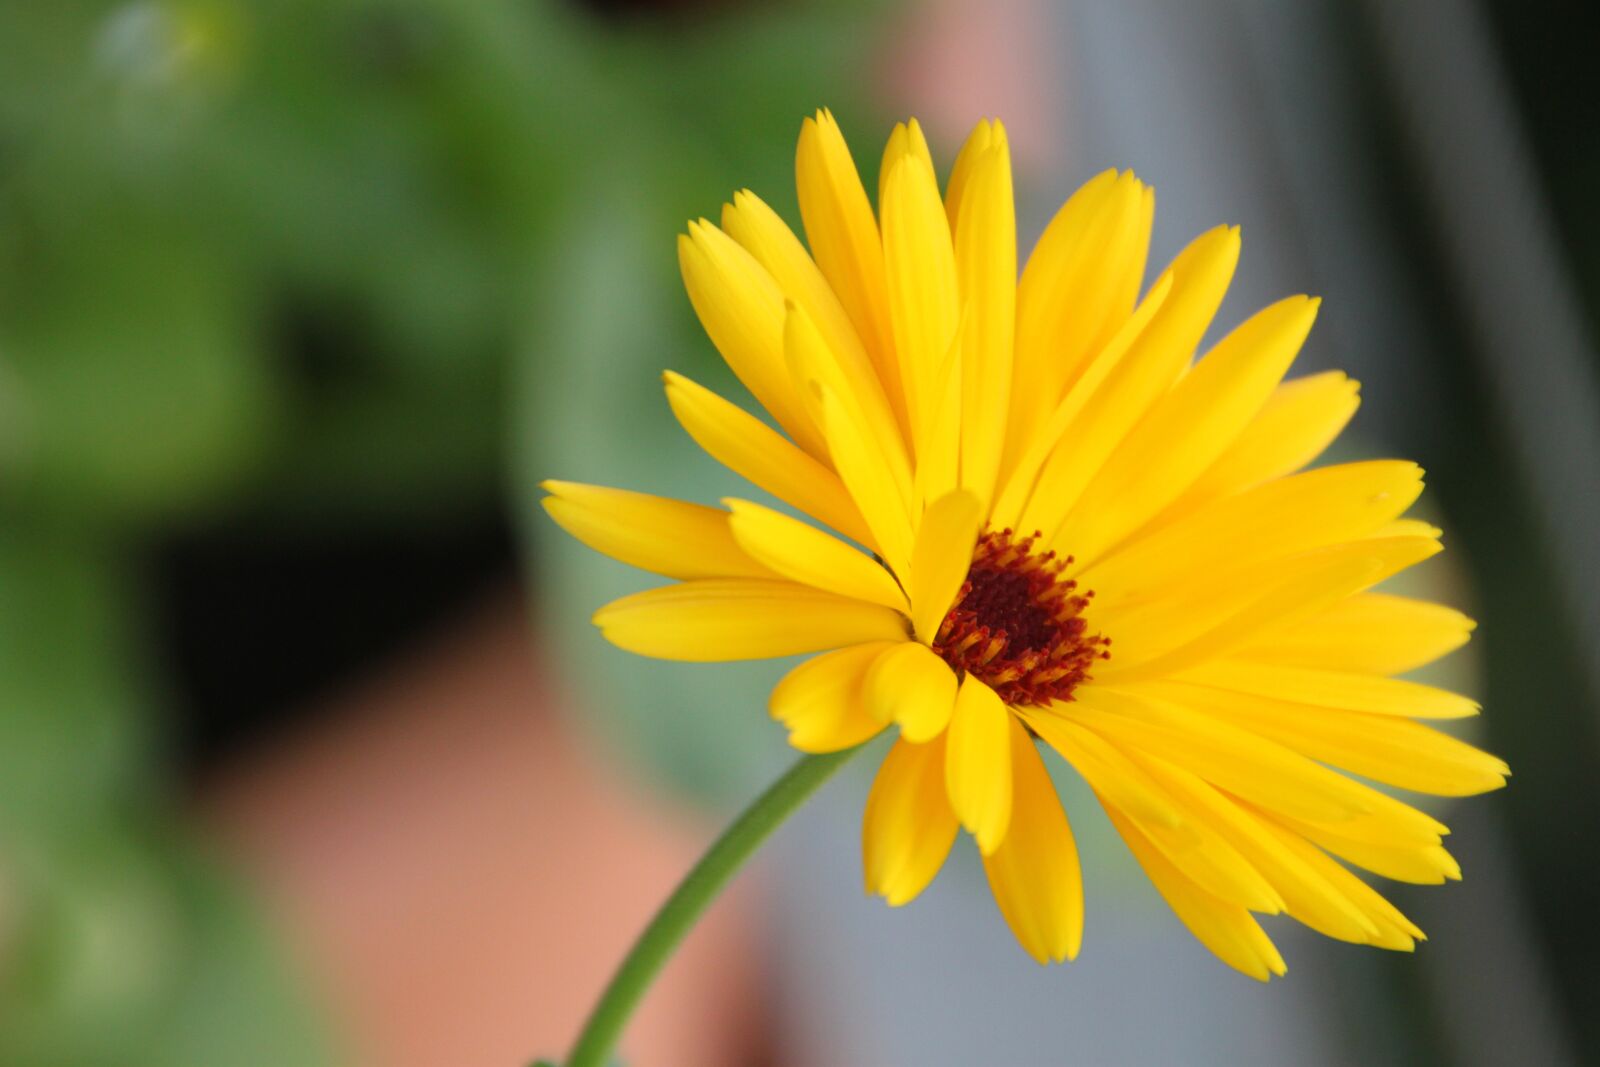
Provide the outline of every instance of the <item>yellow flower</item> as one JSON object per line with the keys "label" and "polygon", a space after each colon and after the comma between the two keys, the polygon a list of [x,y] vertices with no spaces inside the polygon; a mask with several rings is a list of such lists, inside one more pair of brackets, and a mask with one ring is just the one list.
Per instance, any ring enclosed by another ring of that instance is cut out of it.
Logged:
{"label": "yellow flower", "polygon": [[545,506],[559,524],[595,550],[678,581],[607,604],[594,620],[615,645],[648,656],[700,662],[816,653],[777,683],[769,706],[803,752],[837,751],[899,727],[867,800],[863,838],[866,887],[896,906],[912,900],[939,871],[961,826],[976,839],[997,904],[1023,947],[1042,963],[1075,957],[1081,941],[1083,897],[1075,842],[1041,756],[1040,741],[1081,773],[1157,889],[1198,939],[1229,965],[1260,979],[1285,972],[1282,959],[1251,913],[1285,914],[1333,938],[1408,951],[1423,932],[1339,861],[1409,883],[1459,878],[1436,819],[1341,772],[1424,793],[1467,796],[1504,785],[1506,764],[1425,724],[1477,712],[1468,698],[1394,677],[1463,645],[1475,624],[1453,609],[1371,590],[1386,578],[1440,551],[1439,530],[1403,515],[1421,492],[1421,470],[1406,461],[1371,461],[1307,469],[1356,411],[1357,385],[1338,372],[1282,380],[1315,319],[1318,301],[1297,295],[1263,309],[1194,360],[1236,266],[1239,230],[1222,226],[1197,237],[1142,294],[1154,194],[1130,173],[1101,173],[1062,206],[1018,277],[1010,156],[1003,126],[982,121],[959,153],[943,195],[917,122],[895,128],[883,159],[876,217],[835,121],[825,110],[802,125],[797,163],[799,201],[810,253],[768,206],[747,190],[678,239],[687,292],[712,342],[780,430],[680,374],[666,374],[667,398],[684,429],[714,458],[816,524],[744,499],[715,508],[569,482],[548,482]]}

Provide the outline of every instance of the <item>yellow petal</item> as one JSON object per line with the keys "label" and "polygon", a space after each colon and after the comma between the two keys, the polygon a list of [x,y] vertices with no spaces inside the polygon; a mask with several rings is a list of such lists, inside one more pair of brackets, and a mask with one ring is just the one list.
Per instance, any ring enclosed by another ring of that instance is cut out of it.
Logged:
{"label": "yellow petal", "polygon": [[758,504],[732,499],[725,501],[731,512],[728,522],[738,546],[750,557],[784,578],[843,596],[878,604],[904,613],[909,611],[905,595],[887,570],[869,557],[808,524]]}
{"label": "yellow petal", "polygon": [[1282,383],[1243,433],[1228,448],[1167,511],[1163,518],[1184,514],[1209,501],[1294,472],[1315,460],[1337,438],[1359,407],[1359,383],[1338,371],[1329,371]]}
{"label": "yellow petal", "polygon": [[[1033,491],[1042,467],[1055,451],[1066,432],[1111,371],[1152,320],[1171,292],[1173,277],[1168,274],[1159,279],[1118,332],[1090,361],[1084,371],[1038,429],[1029,436],[1026,446],[1020,454],[1008,457],[1002,468],[1001,489],[991,510],[991,524],[996,528],[1017,528],[1022,511]],[[1028,388],[1023,379],[1015,375],[1014,396]],[[1008,440],[1014,442],[1019,434],[1008,431]],[[1018,417],[1015,405],[1011,417]]]}
{"label": "yellow petal", "polygon": [[1081,774],[1107,802],[1117,807],[1142,824],[1152,824],[1176,831],[1185,820],[1173,800],[1119,749],[1093,732],[1066,718],[1043,709],[1022,709],[1018,712],[1031,728]]}
{"label": "yellow petal", "polygon": [[914,498],[920,505],[936,499],[958,487],[962,448],[962,384],[966,353],[976,349],[975,318],[964,310],[949,350],[930,380],[935,386],[930,408],[930,420],[924,428],[924,442],[915,467]]}
{"label": "yellow petal", "polygon": [[[1279,913],[1284,903],[1272,886],[1225,837],[1186,809],[1184,819],[1176,824],[1162,819],[1146,823],[1138,813],[1144,809],[1143,797],[1158,796],[1167,807],[1176,809],[1176,795],[1156,772],[1160,766],[1148,754],[1131,747],[1109,760],[1103,752],[1080,764],[1075,764],[1107,810],[1116,809],[1133,822],[1185,877],[1220,898],[1257,911]],[[1114,798],[1128,795],[1134,789],[1141,802],[1137,808],[1123,808]],[[1116,745],[1103,744],[1102,749],[1116,751]]]}
{"label": "yellow petal", "polygon": [[1088,351],[1093,352],[1107,343],[1120,329],[1120,325],[1135,305],[1144,286],[1155,210],[1155,193],[1153,187],[1140,183],[1140,201],[1132,239],[1126,246],[1129,250],[1120,264],[1120,269],[1109,272],[1112,281],[1109,297],[1110,312],[1090,339]]}
{"label": "yellow petal", "polygon": [[679,264],[690,300],[707,334],[741,382],[800,447],[818,459],[826,455],[820,433],[805,412],[801,398],[791,383],[783,351],[784,297],[778,285],[750,253],[708,221],[690,223],[687,235],[679,235]]}
{"label": "yellow petal", "polygon": [[1366,940],[1368,944],[1391,950],[1412,951],[1416,940],[1426,940],[1423,931],[1371,887],[1300,836],[1275,824],[1268,818],[1262,822],[1286,849],[1292,851],[1323,880],[1353,906],[1359,909],[1377,931]]}
{"label": "yellow petal", "polygon": [[1011,712],[994,690],[969,673],[961,683],[948,731],[946,769],[946,780],[951,808],[966,829],[973,835],[982,854],[992,854],[1005,838],[1012,813]]}
{"label": "yellow petal", "polygon": [[1502,787],[1510,770],[1504,761],[1426,725],[1393,716],[1348,712],[1332,712],[1293,702],[1187,683],[1159,682],[1142,687],[1154,695],[1239,725],[1319,761],[1397,787],[1440,795],[1467,796]]}
{"label": "yellow petal", "polygon": [[877,773],[866,803],[863,826],[863,852],[866,892],[883,896],[891,906],[900,906],[915,898],[936,877],[955,839],[958,824],[946,801],[944,787],[945,744],[942,738],[919,746],[902,739],[893,746]]}
{"label": "yellow petal", "polygon": [[828,393],[838,398],[851,423],[859,427],[874,459],[893,484],[902,509],[910,516],[914,502],[912,469],[904,441],[879,384],[869,369],[853,368],[831,349],[804,309],[792,303],[788,305],[784,337],[785,353],[794,382],[805,398],[809,414],[818,425],[826,428],[826,416],[822,409],[822,396]]}
{"label": "yellow petal", "polygon": [[1358,858],[1357,862],[1389,877],[1408,878],[1407,873],[1395,874],[1381,865],[1390,861],[1423,874],[1420,881],[1436,883],[1443,878],[1458,878],[1461,874],[1452,857],[1439,846],[1449,831],[1445,825],[1424,812],[1374,788],[1346,779],[1350,789],[1366,810],[1346,818],[1332,820],[1289,811],[1269,798],[1235,796],[1280,824],[1340,855],[1356,855],[1346,851],[1347,847],[1370,851],[1379,866]]}
{"label": "yellow petal", "polygon": [[1284,478],[1216,502],[1130,543],[1079,572],[1083,583],[1096,591],[1102,610],[1125,598],[1133,598],[1168,589],[1187,577],[1235,568],[1242,562],[1288,556],[1304,550],[1365,536],[1405,511],[1422,491],[1422,469],[1404,461],[1372,461],[1327,467]]}
{"label": "yellow petal", "polygon": [[871,534],[871,543],[897,576],[908,572],[913,536],[912,520],[902,497],[903,485],[895,468],[878,450],[870,428],[846,400],[819,384],[820,409],[833,465],[858,507]]}
{"label": "yellow petal", "polygon": [[797,153],[796,169],[798,200],[807,238],[816,263],[849,316],[875,367],[904,430],[909,435],[889,315],[881,239],[869,200],[847,146],[833,116],[825,110],[803,122]]}
{"label": "yellow petal", "polygon": [[847,312],[810,255],[777,213],[752,192],[743,189],[723,209],[723,229],[766,269],[786,298],[804,310],[843,369],[862,389],[874,388],[887,409],[874,366]]}
{"label": "yellow petal", "polygon": [[1071,703],[1054,705],[1055,710],[1124,749],[1144,752],[1185,767],[1220,788],[1273,810],[1335,823],[1371,810],[1370,790],[1291,751],[1250,732],[1170,704],[1145,697],[1134,690],[1114,691],[1097,685],[1080,687]]}
{"label": "yellow petal", "polygon": [[1296,296],[1270,306],[1243,323],[1222,340],[1161,400],[1107,461],[1067,518],[1057,537],[1086,566],[1144,524],[1175,499],[1241,434],[1281,381],[1311,329],[1319,301]]}
{"label": "yellow petal", "polygon": [[975,162],[964,192],[955,248],[958,283],[970,320],[962,352],[961,455],[961,484],[985,503],[993,497],[1005,440],[1005,425],[1010,402],[1017,277],[1016,223],[1010,159],[1002,130],[996,143]]}
{"label": "yellow petal", "polygon": [[1222,226],[1194,240],[1168,268],[1173,277],[1172,292],[1076,418],[1041,471],[1037,487],[1023,513],[1021,530],[1041,530],[1050,540],[1085,487],[1129,431],[1186,369],[1195,349],[1211,321],[1232,278],[1239,251],[1238,230]]}
{"label": "yellow petal", "polygon": [[1096,678],[1119,682],[1158,678],[1202,664],[1230,652],[1276,626],[1289,626],[1439,551],[1438,542],[1421,538],[1349,541],[1235,570],[1202,575],[1180,585],[1161,598],[1130,606],[1125,602],[1095,613],[1094,620],[1113,641],[1110,661],[1096,668]]}
{"label": "yellow petal", "polygon": [[1289,915],[1328,936],[1363,944],[1379,933],[1378,927],[1364,913],[1273,834],[1279,828],[1176,765],[1149,758],[1140,761],[1185,807],[1188,812],[1226,840],[1275,890]]}
{"label": "yellow petal", "polygon": [[960,206],[975,163],[989,148],[997,143],[1006,144],[1005,132],[998,122],[992,123],[987,118],[978,121],[956,158],[946,185],[945,202],[947,216],[952,234],[958,234]]}
{"label": "yellow petal", "polygon": [[[1398,847],[1439,844],[1450,832],[1447,826],[1431,815],[1386,793],[1361,783],[1351,781],[1367,810],[1350,819],[1337,821],[1305,819],[1299,821],[1318,823],[1340,834],[1357,839]],[[1274,811],[1274,817],[1284,820],[1299,818],[1286,812]]]}
{"label": "yellow petal", "polygon": [[845,648],[815,656],[792,669],[775,687],[768,702],[772,717],[787,726],[789,743],[799,750],[812,753],[831,752],[853,747],[876,735],[885,727],[866,707],[864,682],[869,666],[890,644],[875,642]]}
{"label": "yellow petal", "polygon": [[561,527],[584,544],[615,559],[649,571],[680,579],[720,577],[774,577],[771,571],[740,549],[730,532],[728,513],[716,509],[636,492],[548,479],[540,485],[551,494],[542,501],[544,508]]}
{"label": "yellow petal", "polygon": [[924,645],[908,641],[885,649],[871,665],[865,680],[865,696],[867,709],[879,722],[898,722],[905,740],[920,745],[943,732],[951,717],[957,694],[957,679],[947,664]]}
{"label": "yellow petal", "polygon": [[1290,627],[1264,635],[1239,651],[1239,659],[1384,675],[1404,673],[1427,664],[1466,644],[1477,623],[1460,612],[1438,604],[1387,594],[1370,592],[1347,598],[1327,609]]}
{"label": "yellow petal", "polygon": [[1369,675],[1235,660],[1221,659],[1185,670],[1178,678],[1192,683],[1308,705],[1310,709],[1335,709],[1412,718],[1447,719],[1475,716],[1481,709],[1477,702],[1453,692],[1413,682]]}
{"label": "yellow petal", "polygon": [[1197,939],[1224,962],[1247,975],[1261,981],[1286,973],[1286,967],[1275,947],[1246,909],[1215,897],[1185,878],[1131,821],[1112,810],[1108,812],[1112,822],[1152,882],[1179,918]]}
{"label": "yellow petal", "polygon": [[914,631],[918,641],[931,645],[944,618],[951,608],[967,576],[979,534],[980,510],[977,499],[966,490],[956,490],[937,500],[928,508],[917,530],[906,589],[911,599]]}
{"label": "yellow petal", "polygon": [[1399,843],[1374,839],[1362,834],[1357,824],[1326,824],[1291,818],[1281,813],[1271,813],[1272,818],[1283,826],[1342,859],[1387,878],[1412,884],[1435,885],[1461,878],[1461,869],[1447,850],[1437,843]]}
{"label": "yellow petal", "polygon": [[919,123],[914,117],[905,122],[896,124],[889,137],[880,163],[879,174],[880,183],[879,192],[880,211],[888,177],[897,162],[902,158],[908,156],[915,158],[932,172],[936,170],[928,143]]}
{"label": "yellow petal", "polygon": [[1014,793],[1010,825],[1001,844],[983,859],[988,880],[999,909],[1022,946],[1041,964],[1076,958],[1081,944],[1084,910],[1080,865],[1074,837],[1045,765],[1019,721],[1009,721],[1010,758]]}
{"label": "yellow petal", "polygon": [[887,608],[833,595],[790,582],[758,579],[707,579],[674,584],[624,597],[599,609],[593,619],[607,639],[625,650],[657,658],[703,662],[767,658],[813,652],[873,641],[898,641],[907,638],[904,616]]}
{"label": "yellow petal", "polygon": [[1037,429],[1103,342],[1119,328],[1133,302],[1130,295],[1124,307],[1119,302],[1132,284],[1135,291],[1142,280],[1149,231],[1143,225],[1145,187],[1132,175],[1105,171],[1089,181],[1068,199],[1046,228],[1029,257],[1018,286],[1014,389],[1009,422],[1007,457],[1020,455]]}
{"label": "yellow petal", "polygon": [[890,314],[914,445],[919,460],[928,447],[928,436],[939,395],[935,378],[954,340],[960,312],[953,244],[934,172],[917,154],[902,154],[886,175],[881,206],[884,255]]}
{"label": "yellow petal", "polygon": [[1368,536],[1375,538],[1388,538],[1415,537],[1437,539],[1443,537],[1443,531],[1438,527],[1420,519],[1397,519],[1380,527]]}
{"label": "yellow petal", "polygon": [[869,529],[837,474],[802,451],[752,415],[695,382],[671,371],[664,373],[667,396],[676,418],[697,444],[720,463],[758,487],[864,545],[876,547]]}

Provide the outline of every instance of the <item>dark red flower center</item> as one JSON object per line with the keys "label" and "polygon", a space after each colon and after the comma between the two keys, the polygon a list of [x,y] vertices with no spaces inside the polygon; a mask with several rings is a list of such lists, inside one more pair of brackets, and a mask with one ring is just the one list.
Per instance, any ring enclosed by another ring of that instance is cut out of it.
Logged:
{"label": "dark red flower center", "polygon": [[1093,597],[1092,591],[1077,592],[1077,582],[1060,577],[1072,557],[1058,558],[1054,552],[1035,554],[1031,549],[1039,534],[1018,539],[1008,530],[986,531],[977,542],[970,570],[954,604],[940,626],[933,648],[958,673],[969,672],[992,687],[1010,705],[1037,705],[1070,699],[1074,689],[1089,678],[1089,670],[1096,661],[1109,658],[1109,638],[1091,634],[1082,613]]}

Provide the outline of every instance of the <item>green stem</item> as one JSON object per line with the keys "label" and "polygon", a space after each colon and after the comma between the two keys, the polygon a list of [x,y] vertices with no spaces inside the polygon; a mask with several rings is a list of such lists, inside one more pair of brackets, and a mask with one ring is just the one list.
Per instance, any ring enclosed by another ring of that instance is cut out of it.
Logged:
{"label": "green stem", "polygon": [[604,1067],[625,1025],[652,980],[711,901],[772,832],[863,745],[840,752],[805,756],[748,806],[708,850],[671,895],[636,942],[598,1002],[565,1063],[565,1067]]}

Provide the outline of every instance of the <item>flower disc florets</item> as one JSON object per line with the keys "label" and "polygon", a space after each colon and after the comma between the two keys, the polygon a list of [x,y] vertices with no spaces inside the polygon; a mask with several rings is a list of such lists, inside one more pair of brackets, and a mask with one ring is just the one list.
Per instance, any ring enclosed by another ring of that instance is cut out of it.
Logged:
{"label": "flower disc florets", "polygon": [[1098,660],[1109,658],[1109,637],[1090,634],[1082,612],[1092,598],[1092,591],[1077,592],[1077,582],[1060,576],[1072,558],[1059,559],[1053,551],[1035,555],[1031,550],[1039,534],[1017,539],[1010,529],[985,532],[978,540],[969,572],[955,603],[940,626],[933,648],[957,672],[970,672],[993,689],[1010,705],[1041,705],[1070,699],[1074,689],[1089,678],[1089,669]]}

